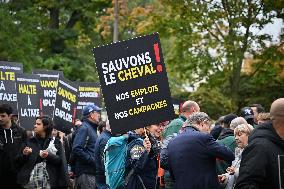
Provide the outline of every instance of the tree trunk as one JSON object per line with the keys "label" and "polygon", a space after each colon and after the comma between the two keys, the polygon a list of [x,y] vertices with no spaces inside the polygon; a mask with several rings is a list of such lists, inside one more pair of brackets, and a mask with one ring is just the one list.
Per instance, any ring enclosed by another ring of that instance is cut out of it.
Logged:
{"label": "tree trunk", "polygon": [[113,38],[113,42],[117,42],[118,40],[118,0],[115,0],[114,3],[114,29]]}
{"label": "tree trunk", "polygon": [[50,17],[49,28],[51,31],[51,38],[50,43],[51,53],[56,54],[61,53],[63,52],[65,47],[64,40],[60,35],[59,30],[59,14],[60,12],[58,8],[51,8],[49,9],[50,13]]}

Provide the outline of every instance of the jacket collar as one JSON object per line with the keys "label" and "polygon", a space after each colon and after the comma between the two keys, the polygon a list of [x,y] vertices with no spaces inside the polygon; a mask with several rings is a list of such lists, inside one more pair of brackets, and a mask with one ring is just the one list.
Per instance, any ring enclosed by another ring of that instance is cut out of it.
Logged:
{"label": "jacket collar", "polygon": [[184,123],[187,119],[184,115],[180,115],[179,117],[182,121],[183,120]]}
{"label": "jacket collar", "polygon": [[97,129],[98,125],[98,124],[87,119],[85,119],[82,121],[86,123],[95,129]]}

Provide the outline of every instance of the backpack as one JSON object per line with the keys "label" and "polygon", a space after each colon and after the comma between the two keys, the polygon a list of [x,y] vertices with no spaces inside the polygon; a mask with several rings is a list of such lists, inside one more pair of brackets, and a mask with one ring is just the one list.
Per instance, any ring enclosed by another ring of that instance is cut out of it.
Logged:
{"label": "backpack", "polygon": [[105,170],[106,180],[106,184],[108,184],[111,189],[114,189],[125,186],[129,177],[133,174],[133,170],[131,170],[126,176],[126,163],[127,159],[128,147],[131,143],[137,140],[139,140],[143,141],[143,140],[139,138],[132,140],[129,144],[128,141],[128,136],[120,136],[118,137],[111,137],[108,141],[105,147],[104,152],[104,160]]}

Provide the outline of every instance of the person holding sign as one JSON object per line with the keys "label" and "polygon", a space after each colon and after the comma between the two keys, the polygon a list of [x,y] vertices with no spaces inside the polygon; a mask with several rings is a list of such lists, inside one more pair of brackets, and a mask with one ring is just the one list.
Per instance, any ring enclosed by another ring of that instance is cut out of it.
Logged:
{"label": "person holding sign", "polygon": [[[153,146],[149,137],[146,133],[144,128],[141,128],[129,133],[129,137],[128,141],[133,139],[136,142],[131,142],[128,148],[128,161],[126,169],[133,173],[129,173],[129,177],[125,189],[155,189],[157,184],[156,178],[158,167],[157,155],[157,151],[153,149]],[[135,140],[139,138],[144,140]]]}
{"label": "person holding sign", "polygon": [[76,177],[75,182],[75,188],[80,189],[86,189],[84,188],[92,189],[96,188],[95,176],[96,172],[95,163],[95,145],[97,138],[97,130],[98,124],[100,117],[100,113],[101,109],[95,105],[89,104],[84,107],[82,114],[83,118],[82,126],[80,126],[76,133],[73,144],[72,149],[72,153],[71,155],[74,161],[74,167],[73,169]]}
{"label": "person holding sign", "polygon": [[0,182],[2,186],[8,186],[11,188],[20,188],[20,186],[16,185],[16,175],[18,170],[16,164],[15,158],[21,146],[25,141],[27,137],[26,132],[23,128],[16,125],[16,123],[11,120],[12,118],[12,114],[13,110],[11,106],[7,104],[1,104],[0,107],[0,178],[1,182]]}
{"label": "person holding sign", "polygon": [[53,129],[53,122],[51,118],[47,116],[38,116],[36,120],[34,127],[35,136],[29,139],[22,149],[21,154],[16,161],[19,161],[22,166],[17,176],[17,182],[24,187],[29,189],[38,188],[67,188],[68,184],[67,165],[62,144],[58,138],[53,138],[51,133]]}

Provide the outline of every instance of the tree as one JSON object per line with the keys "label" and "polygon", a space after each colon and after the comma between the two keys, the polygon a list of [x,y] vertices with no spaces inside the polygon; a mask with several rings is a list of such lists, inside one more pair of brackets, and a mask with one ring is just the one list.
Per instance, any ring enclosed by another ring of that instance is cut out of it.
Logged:
{"label": "tree", "polygon": [[[151,14],[153,10],[153,4],[154,0],[142,0],[132,1],[122,0],[118,0],[118,16],[119,36],[119,40],[124,40],[133,38],[142,34],[149,34],[149,30],[145,31],[143,28],[148,22]],[[112,41],[113,32],[114,12],[114,0],[112,2],[113,6],[107,9],[105,14],[100,17],[100,22],[98,26],[97,25],[97,30],[105,41],[104,43],[108,43]]]}
{"label": "tree", "polygon": [[158,29],[165,37],[173,42],[172,49],[166,55],[166,60],[169,66],[170,74],[170,79],[174,78],[182,83],[207,82],[210,88],[217,88],[233,101],[234,106],[239,106],[241,101],[240,93],[241,71],[242,63],[247,53],[254,54],[265,48],[265,44],[271,41],[271,36],[264,34],[256,34],[254,31],[261,29],[268,23],[271,23],[276,16],[272,10],[265,7],[262,1],[258,0],[242,0],[238,1],[222,0],[218,1],[196,0],[185,0],[177,2],[172,0],[165,0],[160,1],[162,9],[156,14],[157,22],[152,26]]}
{"label": "tree", "polygon": [[[6,60],[21,62],[25,65],[26,71],[30,71],[31,68],[46,68],[54,70],[62,70],[67,78],[72,80],[97,81],[97,75],[92,54],[92,48],[100,44],[100,37],[95,31],[97,23],[97,18],[104,13],[104,9],[111,5],[109,0],[88,0],[83,2],[72,0],[57,0],[49,1],[39,0],[33,1],[29,0],[21,1],[16,0],[12,1],[4,1],[0,2],[1,12],[7,19],[0,21],[0,25],[4,24],[8,26],[7,30],[1,31],[6,38],[4,43],[0,45],[0,47],[3,51],[0,58]],[[11,49],[17,49],[17,53],[13,53]],[[22,40],[20,43],[16,44],[17,39]],[[11,48],[7,48],[7,44],[12,44]],[[23,44],[19,49],[19,44]]]}

